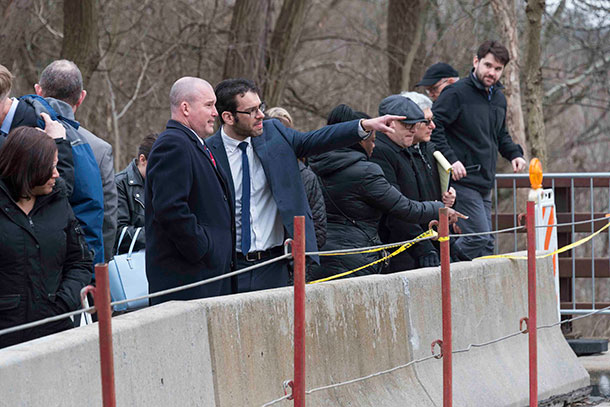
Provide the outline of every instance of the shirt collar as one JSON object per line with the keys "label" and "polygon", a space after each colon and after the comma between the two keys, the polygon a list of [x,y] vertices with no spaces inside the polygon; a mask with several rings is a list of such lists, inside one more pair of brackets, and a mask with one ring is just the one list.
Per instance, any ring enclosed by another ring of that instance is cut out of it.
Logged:
{"label": "shirt collar", "polygon": [[12,104],[7,114],[4,119],[0,128],[0,131],[4,134],[8,134],[10,131],[13,119],[19,102],[16,98],[12,98]]}
{"label": "shirt collar", "polygon": [[[221,136],[224,144],[228,150],[228,152],[232,153],[239,148],[238,146],[243,142],[234,139],[227,135],[225,131],[224,130],[224,126],[221,126]],[[251,137],[249,137],[242,141],[248,142],[246,143],[251,144]]]}

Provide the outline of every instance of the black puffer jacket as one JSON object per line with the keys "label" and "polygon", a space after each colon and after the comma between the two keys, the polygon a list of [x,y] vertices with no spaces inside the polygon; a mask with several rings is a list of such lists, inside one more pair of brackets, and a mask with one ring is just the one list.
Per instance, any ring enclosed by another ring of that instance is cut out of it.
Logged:
{"label": "black puffer jacket", "polygon": [[[320,176],[327,210],[327,242],[322,250],[331,250],[369,246],[380,244],[377,230],[379,221],[383,213],[392,214],[410,222],[425,223],[437,217],[438,208],[435,204],[416,202],[406,198],[384,178],[383,172],[377,164],[369,162],[364,151],[358,144],[353,147],[336,150],[311,158],[310,167]],[[379,252],[341,256],[321,256],[321,266],[316,279],[351,270],[379,259]],[[354,273],[349,276],[377,273],[381,268],[379,264]]]}
{"label": "black puffer jacket", "polygon": [[115,241],[115,254],[119,242],[120,236],[124,228],[128,228],[126,232],[119,248],[119,253],[123,253],[127,252],[138,227],[143,227],[139,233],[134,247],[134,251],[140,250],[145,248],[145,232],[144,228],[145,222],[145,182],[138,169],[135,158],[126,168],[115,176],[115,181],[117,186],[118,200],[117,223],[117,233]]}
{"label": "black puffer jacket", "polygon": [[[30,214],[26,216],[11,197],[5,184],[0,179],[0,329],[18,325],[56,315],[77,309],[80,305],[79,293],[82,288],[89,283],[92,275],[92,258],[80,226],[73,213],[68,201],[63,180],[59,179],[50,195],[38,196]],[[16,333],[0,336],[0,348],[71,328],[73,324],[70,318]]]}
{"label": "black puffer jacket", "polygon": [[323,247],[326,241],[327,226],[326,209],[324,199],[316,174],[307,166],[299,160],[299,167],[300,173],[304,186],[308,201],[312,214],[317,243],[318,247]]}

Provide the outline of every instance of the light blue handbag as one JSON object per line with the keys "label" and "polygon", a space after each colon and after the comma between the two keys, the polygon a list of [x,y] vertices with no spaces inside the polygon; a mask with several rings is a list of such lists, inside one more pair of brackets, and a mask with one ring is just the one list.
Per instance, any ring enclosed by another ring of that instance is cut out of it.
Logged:
{"label": "light blue handbag", "polygon": [[[117,253],[108,264],[109,276],[109,281],[112,301],[118,301],[142,296],[148,294],[148,285],[145,264],[145,250],[133,251],[138,235],[142,228],[137,228],[127,253],[118,255],[118,250],[127,231],[127,226],[122,230],[117,247]],[[149,304],[148,299],[142,299],[114,306],[114,311],[121,311],[132,310],[145,307]]]}

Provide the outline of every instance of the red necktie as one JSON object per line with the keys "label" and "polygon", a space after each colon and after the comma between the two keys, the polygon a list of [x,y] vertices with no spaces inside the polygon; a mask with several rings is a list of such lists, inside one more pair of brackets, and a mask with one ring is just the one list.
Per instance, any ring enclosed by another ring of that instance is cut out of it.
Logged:
{"label": "red necktie", "polygon": [[216,168],[216,162],[211,152],[205,143],[203,145],[205,150],[212,162],[215,168]]}

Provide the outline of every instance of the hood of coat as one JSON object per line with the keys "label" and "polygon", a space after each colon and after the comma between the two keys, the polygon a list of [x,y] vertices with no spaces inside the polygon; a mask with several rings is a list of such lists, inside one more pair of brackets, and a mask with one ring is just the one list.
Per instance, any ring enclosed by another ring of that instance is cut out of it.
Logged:
{"label": "hood of coat", "polygon": [[44,98],[49,104],[55,110],[57,114],[61,116],[71,120],[75,120],[74,113],[72,108],[69,104],[65,102],[51,97]]}
{"label": "hood of coat", "polygon": [[310,158],[309,161],[310,167],[321,177],[327,176],[344,169],[359,161],[368,161],[367,157],[363,150],[351,147],[347,147],[327,152]]}

